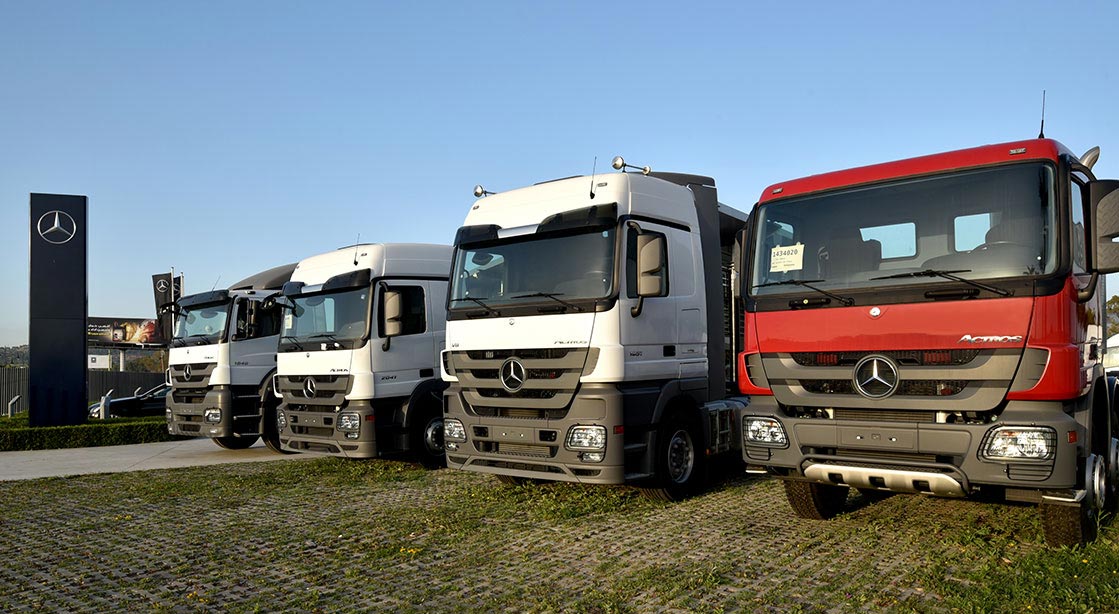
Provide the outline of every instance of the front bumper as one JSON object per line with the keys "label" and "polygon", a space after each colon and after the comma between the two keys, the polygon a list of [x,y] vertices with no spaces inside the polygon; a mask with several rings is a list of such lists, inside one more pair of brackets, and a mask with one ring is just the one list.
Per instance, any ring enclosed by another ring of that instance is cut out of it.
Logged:
{"label": "front bumper", "polygon": [[[467,441],[456,443],[446,440],[448,467],[484,473],[526,478],[594,484],[621,484],[625,482],[622,394],[614,386],[583,384],[575,395],[564,418],[525,418],[480,416],[469,410],[457,384],[453,384],[444,392],[445,418],[461,420],[465,428]],[[579,457],[582,452],[566,449],[565,444],[569,429],[575,425],[601,426],[606,428],[606,445],[603,459],[598,462],[586,462]]]}
{"label": "front bumper", "polygon": [[[166,416],[170,434],[183,436],[216,438],[235,436],[233,392],[228,386],[214,386],[206,390],[204,397],[182,397],[186,400],[176,401],[176,394],[174,390],[166,396],[166,407],[170,413]],[[205,422],[204,415],[206,410],[221,410],[221,421],[217,423]]]}
{"label": "front bumper", "polygon": [[[281,404],[278,410],[284,412],[287,422],[286,427],[278,433],[282,450],[304,453],[316,453],[351,458],[372,458],[378,455],[376,432],[373,409],[368,401],[347,401],[340,412],[293,410],[286,404]],[[346,433],[336,428],[341,412],[360,414],[360,427],[355,438],[347,438]]]}
{"label": "front bumper", "polygon": [[[1061,403],[1009,401],[996,422],[985,424],[945,424],[791,418],[785,415],[773,397],[756,396],[741,417],[754,416],[773,418],[780,422],[789,441],[786,447],[772,447],[743,442],[743,457],[748,466],[763,467],[780,477],[901,492],[922,492],[944,496],[967,496],[983,485],[1032,490],[1053,490],[1074,488],[1077,484],[1079,446],[1075,441],[1083,441],[1084,434],[1073,418],[1064,412]],[[1055,456],[1047,461],[994,461],[979,456],[988,431],[1000,426],[1049,427],[1056,431]],[[1069,442],[1069,432],[1075,434],[1074,443]]]}

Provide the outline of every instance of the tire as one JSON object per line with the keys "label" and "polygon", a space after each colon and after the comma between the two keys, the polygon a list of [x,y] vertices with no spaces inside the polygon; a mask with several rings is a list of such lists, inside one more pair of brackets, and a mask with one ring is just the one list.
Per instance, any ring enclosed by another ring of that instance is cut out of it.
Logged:
{"label": "tire", "polygon": [[272,378],[268,376],[260,391],[261,428],[262,438],[267,448],[276,453],[283,454],[294,454],[295,452],[282,449],[279,439],[280,435],[277,422],[277,413],[280,401],[273,395]]}
{"label": "tire", "polygon": [[259,436],[243,437],[231,436],[229,437],[221,437],[213,438],[214,443],[223,448],[233,450],[247,449],[253,445],[258,441]]}
{"label": "tire", "polygon": [[422,409],[418,420],[413,423],[411,429],[411,449],[417,460],[425,467],[432,469],[442,468],[446,466],[446,459],[443,435],[443,416],[440,408],[432,407]]}
{"label": "tire", "polygon": [[1039,506],[1045,541],[1049,547],[1075,546],[1082,545],[1092,541],[1096,538],[1098,530],[1097,519],[1089,504],[1083,501],[1078,505],[1062,505],[1043,501]]}
{"label": "tire", "polygon": [[705,458],[702,447],[702,439],[697,428],[680,413],[676,413],[663,422],[657,432],[657,449],[654,464],[656,475],[657,487],[643,489],[646,496],[654,500],[667,501],[680,501],[698,493],[703,485],[705,473]]}
{"label": "tire", "polygon": [[802,518],[816,520],[828,520],[842,512],[845,506],[850,489],[850,487],[822,484],[812,482],[785,480],[784,485],[787,499],[795,514]]}

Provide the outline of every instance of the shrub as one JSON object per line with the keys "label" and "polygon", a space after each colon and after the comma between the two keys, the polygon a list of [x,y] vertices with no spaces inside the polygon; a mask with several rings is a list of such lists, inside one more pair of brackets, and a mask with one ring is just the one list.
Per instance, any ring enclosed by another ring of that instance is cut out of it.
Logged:
{"label": "shrub", "polygon": [[111,419],[74,426],[40,427],[33,428],[28,426],[28,419],[25,413],[9,418],[0,418],[0,451],[54,449],[119,445],[168,441],[182,439],[168,434],[164,417],[125,418]]}

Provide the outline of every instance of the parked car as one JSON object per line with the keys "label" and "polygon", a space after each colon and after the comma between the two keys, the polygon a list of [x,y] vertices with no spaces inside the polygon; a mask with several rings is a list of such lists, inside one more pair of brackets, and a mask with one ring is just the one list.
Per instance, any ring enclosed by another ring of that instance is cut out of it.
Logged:
{"label": "parked car", "polygon": [[[164,382],[138,395],[119,398],[110,398],[105,401],[108,403],[107,416],[112,418],[125,417],[154,416],[164,415],[166,403],[165,398],[172,388]],[[101,414],[100,409],[101,401],[89,405],[89,419],[99,419]]]}

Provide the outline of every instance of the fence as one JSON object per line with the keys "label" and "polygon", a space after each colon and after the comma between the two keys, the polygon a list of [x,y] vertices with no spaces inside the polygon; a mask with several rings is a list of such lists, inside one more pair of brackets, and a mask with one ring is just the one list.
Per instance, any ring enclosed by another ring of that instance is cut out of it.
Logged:
{"label": "fence", "polygon": [[[164,381],[164,373],[130,372],[100,371],[89,370],[88,375],[88,398],[90,402],[96,401],[112,388],[114,398],[129,396],[138,388],[145,391]],[[18,394],[20,398],[13,408],[14,412],[27,411],[28,403],[29,369],[25,368],[13,367],[11,368],[0,368],[0,410],[6,410],[8,402]]]}

